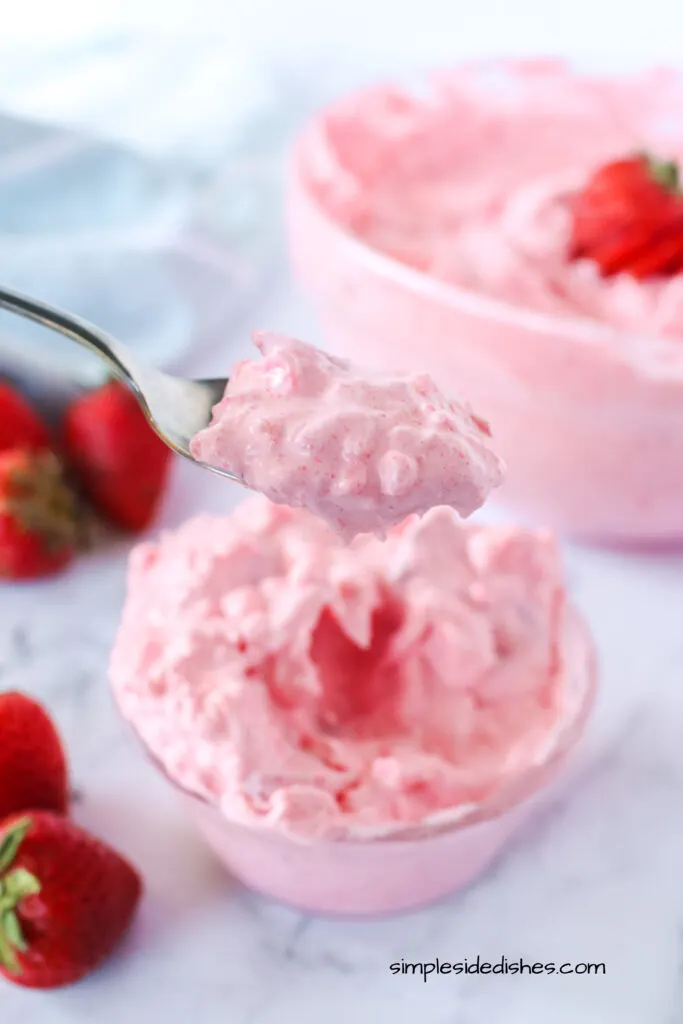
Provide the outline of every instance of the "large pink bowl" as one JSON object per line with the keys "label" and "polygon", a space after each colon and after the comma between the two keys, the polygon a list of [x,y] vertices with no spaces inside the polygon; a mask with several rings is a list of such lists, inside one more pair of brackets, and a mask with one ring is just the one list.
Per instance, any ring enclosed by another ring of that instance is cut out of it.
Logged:
{"label": "large pink bowl", "polygon": [[267,825],[247,825],[227,817],[218,806],[186,790],[168,775],[150,750],[147,755],[178,791],[209,845],[232,874],[248,886],[268,896],[314,914],[372,916],[409,910],[429,903],[469,883],[490,864],[513,833],[534,813],[562,772],[581,737],[594,702],[596,687],[596,664],[592,640],[578,614],[568,617],[563,644],[566,712],[543,759],[496,792],[492,798],[457,815],[446,811],[440,821],[394,829],[378,837],[361,836],[337,840],[297,839]]}
{"label": "large pink bowl", "polygon": [[675,344],[662,345],[654,338],[634,338],[592,321],[535,314],[444,283],[370,248],[335,222],[318,201],[308,183],[309,128],[300,139],[294,151],[288,201],[289,234],[294,268],[319,314],[326,348],[364,364],[431,372],[439,384],[463,395],[490,421],[498,448],[508,464],[508,482],[497,492],[499,500],[522,517],[586,539],[614,542],[683,542],[683,338],[677,357]]}

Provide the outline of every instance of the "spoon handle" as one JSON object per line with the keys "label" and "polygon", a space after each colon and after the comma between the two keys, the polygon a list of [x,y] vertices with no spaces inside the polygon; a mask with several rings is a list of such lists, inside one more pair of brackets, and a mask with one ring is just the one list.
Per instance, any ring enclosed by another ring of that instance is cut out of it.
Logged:
{"label": "spoon handle", "polygon": [[112,371],[137,393],[138,387],[131,370],[128,365],[130,361],[123,348],[108,334],[85,320],[36,299],[0,286],[0,308],[19,315],[65,335],[96,354],[106,362]]}

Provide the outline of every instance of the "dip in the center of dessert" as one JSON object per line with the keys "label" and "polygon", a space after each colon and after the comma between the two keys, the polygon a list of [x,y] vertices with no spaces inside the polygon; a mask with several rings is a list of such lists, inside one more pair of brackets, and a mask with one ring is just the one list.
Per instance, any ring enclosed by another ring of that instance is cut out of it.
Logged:
{"label": "dip in the center of dessert", "polygon": [[420,824],[443,811],[463,811],[491,798],[546,760],[574,707],[567,666],[575,659],[577,617],[567,598],[559,552],[550,533],[462,524],[451,509],[439,508],[407,520],[382,542],[368,535],[347,544],[316,516],[254,497],[229,518],[202,516],[133,551],[126,604],[111,662],[111,680],[121,710],[172,780],[216,805],[231,820],[307,836],[342,837],[369,830]]}

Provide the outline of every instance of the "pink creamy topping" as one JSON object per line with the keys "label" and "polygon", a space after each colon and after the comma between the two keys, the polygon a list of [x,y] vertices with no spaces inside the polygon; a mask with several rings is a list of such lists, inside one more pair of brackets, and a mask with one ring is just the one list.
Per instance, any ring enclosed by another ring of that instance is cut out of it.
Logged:
{"label": "pink creamy topping", "polygon": [[460,524],[453,511],[442,507],[406,521],[383,542],[366,535],[347,545],[319,519],[302,510],[275,505],[258,495],[243,504],[231,518],[199,517],[132,552],[127,599],[110,666],[110,678],[121,709],[173,780],[219,805],[229,818],[309,835],[344,835],[358,828],[424,821],[430,814],[484,800],[546,757],[569,705],[564,668],[573,634],[565,629],[571,615],[556,543],[548,533]]}
{"label": "pink creamy topping", "polygon": [[683,162],[683,75],[664,69],[626,77],[580,76],[558,61],[475,64],[433,78],[427,91],[419,95],[383,87],[337,102],[312,128],[304,148],[304,172],[315,195],[332,216],[375,248],[430,275],[533,311],[590,318],[624,329],[667,337],[683,337],[683,275],[640,283],[625,274],[605,281],[590,261],[569,262],[566,256],[571,217],[566,197],[605,161],[642,149]]}
{"label": "pink creamy topping", "polygon": [[244,361],[236,366],[222,401],[215,407],[212,424],[194,438],[190,449],[199,460],[228,470],[274,502],[310,509],[347,537],[370,531],[383,537],[385,529],[413,513],[422,513],[436,505],[450,505],[465,517],[480,507],[491,489],[502,482],[503,464],[490,447],[490,428],[461,400],[444,398],[428,375],[382,374],[361,371],[347,362],[294,339],[272,333],[254,332],[254,340],[264,357],[259,361]]}

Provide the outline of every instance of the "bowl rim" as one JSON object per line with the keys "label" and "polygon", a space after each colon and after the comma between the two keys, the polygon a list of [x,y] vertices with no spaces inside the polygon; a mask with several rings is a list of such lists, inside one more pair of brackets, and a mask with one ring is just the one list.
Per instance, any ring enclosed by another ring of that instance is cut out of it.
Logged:
{"label": "bowl rim", "polygon": [[479,803],[443,809],[420,822],[386,826],[379,829],[356,829],[352,832],[347,829],[319,836],[311,836],[275,829],[268,821],[246,821],[231,817],[223,811],[219,803],[193,790],[173,777],[144,739],[131,719],[124,714],[115,687],[109,687],[118,711],[141,746],[146,758],[164,777],[179,794],[198,805],[201,810],[214,812],[228,825],[269,837],[278,836],[284,840],[301,844],[320,843],[360,845],[378,842],[409,842],[433,838],[497,820],[521,806],[529,803],[552,784],[563,763],[570,757],[585,732],[596,701],[598,686],[598,660],[593,638],[583,617],[572,603],[565,604],[566,615],[563,636],[568,633],[579,644],[583,665],[583,677],[579,695],[558,723],[545,756],[537,762],[527,766],[497,788]]}
{"label": "bowl rim", "polygon": [[311,117],[294,140],[287,168],[289,201],[300,197],[340,248],[348,250],[352,260],[362,265],[376,277],[393,282],[412,292],[453,309],[479,318],[517,327],[530,333],[550,335],[600,349],[616,361],[646,376],[669,381],[683,378],[683,352],[680,339],[625,330],[584,316],[556,315],[536,311],[433,276],[426,271],[411,266],[370,245],[337,220],[314,193],[306,164],[308,150],[323,120],[337,105],[371,93],[376,85],[359,88],[338,97]]}

